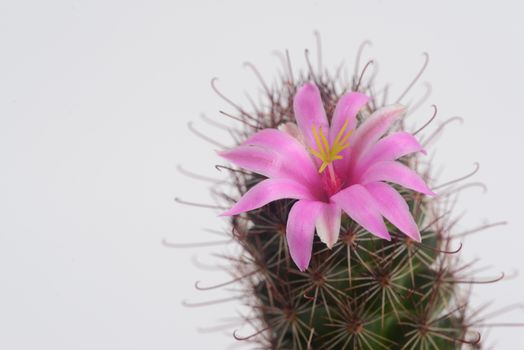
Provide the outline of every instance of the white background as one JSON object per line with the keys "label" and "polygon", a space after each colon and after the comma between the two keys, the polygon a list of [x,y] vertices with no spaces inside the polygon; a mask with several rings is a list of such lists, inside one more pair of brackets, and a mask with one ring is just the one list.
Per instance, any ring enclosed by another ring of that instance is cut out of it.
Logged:
{"label": "white background", "polygon": [[[215,240],[204,228],[224,229],[224,224],[213,211],[176,205],[174,197],[210,203],[206,185],[179,175],[176,164],[216,177],[214,147],[202,142],[187,130],[189,120],[205,133],[229,142],[227,134],[213,131],[198,119],[201,112],[220,121],[217,110],[229,108],[209,89],[209,78],[219,75],[221,88],[235,99],[243,100],[243,91],[257,92],[255,79],[241,64],[252,60],[270,81],[277,71],[278,61],[270,52],[289,48],[295,67],[304,67],[303,48],[314,48],[313,29],[321,31],[326,64],[331,67],[345,58],[351,68],[359,42],[370,38],[374,45],[366,54],[379,58],[381,80],[393,82],[393,93],[401,91],[421,65],[423,51],[429,52],[432,60],[423,80],[432,81],[433,96],[410,121],[419,126],[431,115],[430,103],[438,104],[440,120],[460,114],[466,123],[450,127],[436,148],[430,150],[442,172],[442,181],[468,173],[479,160],[482,168],[474,178],[490,187],[486,195],[476,190],[466,191],[456,213],[467,210],[461,228],[507,219],[510,225],[486,231],[465,242],[462,254],[467,258],[481,258],[481,266],[493,266],[486,276],[523,269],[524,232],[522,228],[524,117],[521,106],[524,76],[524,9],[519,1],[261,1],[0,1],[0,349],[225,349],[231,342],[230,332],[202,334],[196,328],[216,325],[219,319],[234,316],[240,305],[233,302],[201,309],[183,308],[181,300],[206,301],[228,294],[195,292],[193,284],[197,279],[209,284],[226,280],[221,273],[197,269],[191,261],[197,255],[202,262],[213,262],[209,252],[225,249],[176,250],[161,246],[161,238],[182,242]],[[509,281],[475,288],[474,303],[495,300],[493,309],[524,301],[524,276]],[[523,349],[522,328],[496,329],[491,332],[487,341],[497,343],[496,349]],[[524,322],[524,313],[517,311],[498,318],[499,322]],[[422,91],[419,85],[412,94],[418,97]]]}

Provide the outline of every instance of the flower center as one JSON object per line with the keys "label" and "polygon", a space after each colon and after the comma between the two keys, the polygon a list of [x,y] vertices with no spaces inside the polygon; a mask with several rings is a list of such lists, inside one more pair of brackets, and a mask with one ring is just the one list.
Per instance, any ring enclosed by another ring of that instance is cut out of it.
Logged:
{"label": "flower center", "polygon": [[312,127],[313,132],[316,142],[317,146],[317,150],[310,148],[311,153],[322,161],[322,164],[319,169],[319,173],[322,173],[330,164],[336,160],[342,159],[344,157],[338,153],[349,147],[348,139],[351,135],[351,131],[346,132],[346,130],[349,120],[346,121],[333,141],[331,146],[330,146],[326,137],[322,130],[322,128],[318,128],[315,126]]}

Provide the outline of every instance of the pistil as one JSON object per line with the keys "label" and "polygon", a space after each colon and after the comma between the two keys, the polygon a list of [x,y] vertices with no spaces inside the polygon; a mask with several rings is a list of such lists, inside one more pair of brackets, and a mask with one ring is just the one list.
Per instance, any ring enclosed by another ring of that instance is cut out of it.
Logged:
{"label": "pistil", "polygon": [[351,135],[351,131],[345,133],[349,120],[346,121],[333,141],[332,145],[330,145],[322,129],[315,126],[312,127],[313,132],[317,146],[317,150],[311,148],[310,150],[313,155],[321,160],[322,162],[318,172],[321,173],[328,167],[329,176],[333,183],[337,182],[336,175],[332,164],[335,160],[339,160],[344,157],[338,153],[349,147],[348,139]]}

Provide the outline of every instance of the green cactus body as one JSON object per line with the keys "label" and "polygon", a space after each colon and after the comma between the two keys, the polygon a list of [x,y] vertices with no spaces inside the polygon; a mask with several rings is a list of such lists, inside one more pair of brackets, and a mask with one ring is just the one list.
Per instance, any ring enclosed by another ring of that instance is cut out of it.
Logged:
{"label": "green cactus body", "polygon": [[[447,252],[442,252],[449,244],[449,238],[444,230],[430,226],[421,232],[423,239],[422,244],[416,244],[397,232],[391,242],[376,238],[345,217],[339,242],[330,250],[316,238],[310,269],[301,273],[290,261],[285,239],[286,212],[292,201],[278,201],[247,215],[247,222],[243,219],[234,219],[235,236],[245,249],[246,258],[240,260],[241,270],[256,269],[257,273],[246,280],[256,302],[255,308],[260,317],[260,328],[265,330],[260,338],[264,348],[277,349],[460,349],[467,340],[468,326],[464,321],[457,294],[453,274],[447,270],[455,259]],[[417,218],[422,222],[430,204],[413,197],[412,203],[416,208]]]}
{"label": "green cactus body", "polygon": [[[388,241],[375,237],[348,217],[343,215],[340,238],[330,250],[315,236],[311,262],[308,269],[302,273],[291,261],[286,240],[286,222],[293,200],[278,200],[258,209],[230,218],[232,237],[242,247],[241,254],[233,256],[228,260],[234,264],[234,277],[241,285],[254,317],[249,318],[249,324],[257,330],[251,335],[243,337],[236,333],[235,338],[257,344],[257,348],[270,349],[450,349],[479,348],[480,335],[468,320],[467,291],[459,285],[469,283],[468,265],[463,265],[457,255],[462,245],[453,238],[452,230],[455,222],[449,212],[452,202],[450,196],[457,187],[453,183],[435,200],[408,190],[397,188],[408,203],[412,214],[420,229],[422,243],[414,242],[387,222],[392,239]],[[319,88],[327,115],[331,115],[337,101],[343,93],[349,90],[358,90],[371,96],[371,102],[357,115],[360,122],[383,104],[374,93],[375,89],[359,75],[352,78],[352,83],[345,84],[343,79],[332,77],[328,72],[320,74],[311,71],[297,78],[289,74],[290,68],[286,65],[287,72],[274,87],[265,89],[265,99],[260,108],[247,112],[240,108],[234,117],[238,122],[239,128],[233,131],[240,142],[258,130],[265,128],[277,128],[286,123],[294,123],[292,103],[297,87],[306,81],[314,81]],[[229,188],[223,191],[224,207],[230,206],[250,188],[264,179],[264,177],[225,166],[235,187],[234,195]],[[428,165],[415,156],[402,158],[404,164],[429,178]],[[404,123],[398,123],[397,130],[404,130]],[[425,134],[427,141],[433,136]]]}

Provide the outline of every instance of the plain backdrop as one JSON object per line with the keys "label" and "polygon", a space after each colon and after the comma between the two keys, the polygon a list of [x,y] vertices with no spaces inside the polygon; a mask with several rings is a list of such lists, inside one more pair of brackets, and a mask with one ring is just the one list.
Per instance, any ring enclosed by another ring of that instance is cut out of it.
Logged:
{"label": "plain backdrop", "polygon": [[[431,62],[422,80],[431,82],[434,94],[409,121],[419,126],[431,116],[431,103],[439,105],[439,123],[450,116],[461,115],[465,123],[451,125],[431,153],[443,182],[470,172],[478,161],[482,166],[473,179],[485,183],[490,190],[485,194],[475,188],[465,192],[455,211],[466,214],[458,226],[463,229],[506,219],[510,224],[488,230],[465,241],[462,253],[465,259],[480,258],[479,266],[491,267],[480,276],[494,277],[502,270],[510,274],[523,268],[523,140],[524,8],[520,1],[125,1],[1,1],[0,6],[0,349],[225,349],[234,344],[230,331],[203,333],[198,331],[213,326],[242,310],[238,301],[200,308],[184,308],[181,301],[200,302],[229,296],[228,292],[195,292],[194,283],[198,280],[207,285],[226,281],[226,275],[208,268],[217,262],[211,254],[228,248],[170,249],[160,244],[164,238],[174,242],[202,242],[218,239],[204,229],[224,230],[226,226],[215,211],[178,205],[174,197],[211,204],[207,184],[184,177],[177,170],[178,164],[201,174],[217,177],[215,148],[188,132],[187,123],[193,120],[195,128],[231,146],[229,135],[209,127],[198,117],[202,113],[222,121],[217,110],[230,108],[210,90],[209,79],[219,76],[221,89],[234,99],[244,101],[244,90],[256,95],[260,89],[253,75],[241,65],[247,60],[255,63],[270,82],[281,68],[273,51],[288,49],[296,69],[305,68],[303,48],[315,49],[314,29],[322,34],[324,62],[331,68],[345,59],[351,68],[358,45],[367,38],[374,43],[365,56],[379,59],[379,81],[392,83],[392,95],[399,94],[421,67],[423,51],[430,52]],[[477,305],[493,300],[492,310],[524,302],[524,276],[492,285],[477,285],[472,300]],[[523,349],[522,328],[494,328],[486,340],[498,349]],[[524,313],[516,306],[513,311],[496,318],[494,322],[524,322]],[[413,98],[423,94],[421,83],[413,89]]]}

